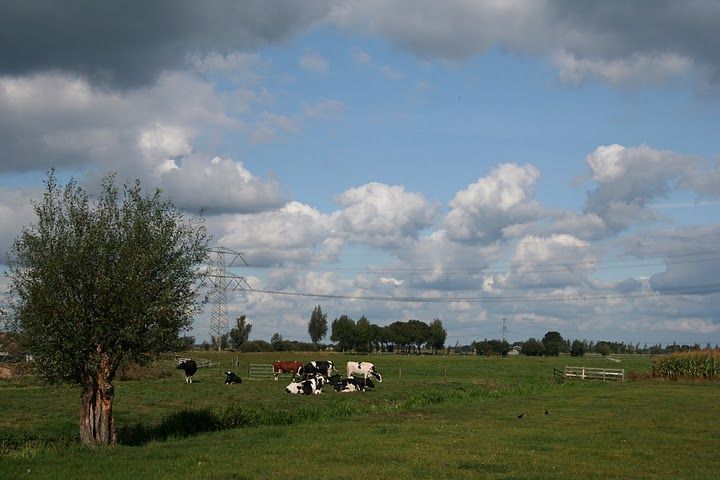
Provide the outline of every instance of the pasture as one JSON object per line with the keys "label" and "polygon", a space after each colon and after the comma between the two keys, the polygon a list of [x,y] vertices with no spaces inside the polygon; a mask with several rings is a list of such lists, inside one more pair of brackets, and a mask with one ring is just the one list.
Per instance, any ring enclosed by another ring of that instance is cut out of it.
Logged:
{"label": "pasture", "polygon": [[[719,382],[667,381],[646,378],[652,367],[649,357],[620,357],[621,364],[602,358],[488,358],[469,356],[360,356],[280,353],[239,355],[240,367],[231,366],[236,353],[194,352],[190,356],[218,362],[217,367],[198,370],[193,384],[185,384],[183,371],[175,370],[171,359],[159,361],[147,379],[115,381],[116,394],[114,408],[121,446],[91,451],[77,445],[79,389],[43,387],[27,380],[0,382],[0,478],[292,478],[567,478],[716,478],[720,465],[720,386]],[[248,363],[269,363],[276,359],[299,360],[331,359],[343,374],[347,360],[372,361],[385,380],[370,392],[339,394],[327,388],[322,395],[288,395],[282,392],[290,377],[283,376],[280,381],[246,379]],[[553,379],[553,369],[569,366],[625,368],[627,382],[573,381],[557,384]],[[225,370],[233,370],[244,379],[241,385],[224,386]]]}

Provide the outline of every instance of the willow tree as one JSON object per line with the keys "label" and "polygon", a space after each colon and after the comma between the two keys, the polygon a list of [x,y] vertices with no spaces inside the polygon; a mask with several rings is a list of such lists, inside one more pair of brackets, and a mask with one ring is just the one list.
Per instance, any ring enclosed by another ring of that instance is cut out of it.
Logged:
{"label": "willow tree", "polygon": [[36,371],[49,383],[69,382],[81,386],[80,440],[88,446],[117,443],[116,428],[112,410],[114,395],[113,380],[119,367],[126,363],[146,364],[158,354],[172,349],[180,332],[187,330],[201,303],[194,287],[200,273],[197,266],[207,258],[207,235],[202,219],[187,219],[157,191],[145,194],[139,182],[117,188],[114,175],[108,175],[101,181],[101,193],[93,198],[73,180],[63,187],[50,172],[42,199],[35,203],[36,223],[23,229],[11,248],[9,275],[15,325],[29,351],[33,354]]}

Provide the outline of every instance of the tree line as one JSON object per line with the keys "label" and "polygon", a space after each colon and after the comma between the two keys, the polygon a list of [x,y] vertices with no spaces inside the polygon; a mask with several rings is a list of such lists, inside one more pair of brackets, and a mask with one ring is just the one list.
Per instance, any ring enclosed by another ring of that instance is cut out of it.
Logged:
{"label": "tree line", "polygon": [[[548,331],[541,339],[531,338],[511,344],[505,340],[491,339],[477,340],[468,345],[445,347],[447,333],[439,319],[435,319],[429,324],[418,320],[398,321],[382,327],[370,322],[364,315],[356,321],[346,315],[335,318],[330,325],[331,332],[330,339],[333,344],[321,344],[328,331],[327,315],[318,304],[313,310],[308,325],[308,333],[312,342],[305,342],[284,340],[279,331],[274,334],[269,342],[262,340],[248,340],[252,327],[244,315],[238,317],[229,333],[219,338],[212,337],[210,342],[205,341],[199,347],[205,350],[216,349],[229,349],[241,352],[310,351],[333,349],[343,352],[370,353],[377,352],[418,353],[424,349],[436,352],[444,350],[448,353],[458,353],[484,355],[506,355],[512,350],[527,356],[556,356],[562,354],[577,356],[588,354],[664,354],[703,349],[699,344],[646,344],[609,341],[576,340],[565,339],[558,331]],[[180,341],[181,349],[191,349],[194,345],[194,337],[182,337]],[[713,348],[708,342],[705,349]]]}
{"label": "tree line", "polygon": [[336,343],[335,348],[340,351],[347,352],[369,353],[374,351],[404,353],[419,353],[424,348],[430,350],[434,353],[444,349],[447,333],[442,324],[441,320],[436,318],[429,324],[419,320],[397,321],[382,327],[372,323],[364,316],[355,321],[345,314],[334,320],[332,324],[332,333],[330,339]]}
{"label": "tree line", "polygon": [[315,351],[323,349],[332,349],[344,352],[366,353],[379,352],[419,353],[423,349],[431,350],[434,354],[444,349],[447,333],[440,319],[435,319],[429,323],[414,319],[406,321],[398,321],[382,327],[372,323],[363,315],[356,321],[345,314],[332,320],[330,340],[335,344],[320,344],[328,332],[327,314],[322,311],[322,307],[318,305],[313,310],[308,325],[308,333],[312,343],[284,340],[279,332],[275,333],[269,342],[262,340],[248,340],[253,325],[246,320],[245,315],[237,318],[235,327],[227,334],[217,338],[213,336],[210,343],[204,342],[199,346],[205,350],[214,349],[230,349],[242,352],[293,351]]}
{"label": "tree line", "polygon": [[[698,350],[702,349],[701,345],[696,343],[692,345],[675,343],[664,346],[660,344],[645,345],[612,341],[596,341],[564,339],[558,331],[549,331],[540,339],[532,338],[511,344],[506,341],[497,339],[476,341],[467,346],[456,348],[459,353],[474,353],[480,355],[507,355],[514,347],[521,354],[528,356],[556,356],[562,354],[569,354],[576,357],[588,354],[600,354],[604,356],[612,354],[648,354],[655,355]],[[709,350],[713,348],[708,342],[704,348]]]}

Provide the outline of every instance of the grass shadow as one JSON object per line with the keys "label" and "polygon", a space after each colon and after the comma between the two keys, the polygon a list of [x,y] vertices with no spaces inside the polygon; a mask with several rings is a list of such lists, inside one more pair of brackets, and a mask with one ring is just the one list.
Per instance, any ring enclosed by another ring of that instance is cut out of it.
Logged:
{"label": "grass shadow", "polygon": [[165,440],[172,438],[183,438],[202,433],[216,431],[224,429],[222,423],[215,413],[208,409],[186,409],[170,414],[159,423],[154,425],[137,424],[119,429],[118,436],[119,443],[124,445],[135,446],[143,445],[152,441]]}

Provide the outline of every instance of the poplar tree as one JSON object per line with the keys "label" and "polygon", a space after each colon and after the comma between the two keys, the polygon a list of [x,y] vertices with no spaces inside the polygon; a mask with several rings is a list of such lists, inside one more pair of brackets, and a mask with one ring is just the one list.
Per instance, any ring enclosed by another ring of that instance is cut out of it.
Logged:
{"label": "poplar tree", "polygon": [[323,313],[320,304],[313,309],[308,326],[308,332],[312,342],[317,346],[320,340],[326,336],[328,328],[327,319],[327,314]]}

